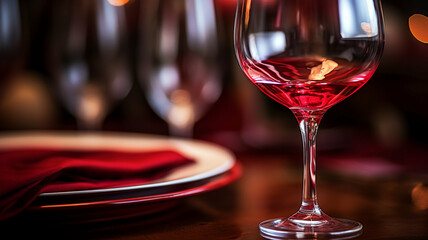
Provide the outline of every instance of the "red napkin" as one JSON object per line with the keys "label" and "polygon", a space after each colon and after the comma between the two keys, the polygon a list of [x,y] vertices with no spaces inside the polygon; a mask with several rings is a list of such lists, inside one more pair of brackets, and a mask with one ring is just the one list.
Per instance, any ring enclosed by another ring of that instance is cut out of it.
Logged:
{"label": "red napkin", "polygon": [[17,149],[15,150],[0,150],[0,220],[6,219],[20,212],[32,202],[39,194],[44,192],[77,190],[128,186],[135,184],[142,184],[163,177],[176,168],[193,162],[194,161],[174,151],[169,150],[138,152],[127,152],[100,150],[65,150],[43,149]]}

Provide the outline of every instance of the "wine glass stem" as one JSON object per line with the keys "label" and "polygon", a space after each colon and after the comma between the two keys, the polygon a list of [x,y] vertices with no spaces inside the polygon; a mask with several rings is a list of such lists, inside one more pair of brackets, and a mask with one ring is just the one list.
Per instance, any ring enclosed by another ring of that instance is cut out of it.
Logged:
{"label": "wine glass stem", "polygon": [[302,201],[301,206],[299,210],[300,213],[312,215],[321,215],[322,213],[317,201],[316,182],[316,138],[319,124],[322,117],[324,113],[319,113],[315,114],[311,113],[307,113],[303,114],[295,114],[298,121],[301,133],[303,146],[303,186]]}
{"label": "wine glass stem", "polygon": [[193,137],[193,126],[194,125],[190,124],[183,126],[177,126],[173,124],[169,124],[169,132],[170,136],[185,138],[189,138],[189,139]]}

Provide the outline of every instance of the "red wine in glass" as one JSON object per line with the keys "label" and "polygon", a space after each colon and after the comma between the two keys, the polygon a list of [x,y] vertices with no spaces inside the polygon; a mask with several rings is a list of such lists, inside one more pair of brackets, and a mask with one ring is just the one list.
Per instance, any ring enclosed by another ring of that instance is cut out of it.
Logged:
{"label": "red wine in glass", "polygon": [[373,74],[377,66],[372,63],[352,63],[346,60],[342,59],[308,58],[273,58],[252,64],[247,70],[250,79],[260,90],[273,99],[290,109],[325,110],[346,98],[356,91],[366,83]]}

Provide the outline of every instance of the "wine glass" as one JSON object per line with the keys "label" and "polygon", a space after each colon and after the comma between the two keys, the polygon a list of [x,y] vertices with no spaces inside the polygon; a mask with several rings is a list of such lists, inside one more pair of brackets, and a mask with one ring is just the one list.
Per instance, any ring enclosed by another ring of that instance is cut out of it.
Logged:
{"label": "wine glass", "polygon": [[218,38],[215,9],[213,0],[148,0],[142,4],[141,18],[142,28],[140,40],[139,67],[140,82],[150,105],[155,112],[168,123],[170,136],[193,138],[193,128],[195,123],[220,96],[222,88],[220,77]]}
{"label": "wine glass", "polygon": [[8,90],[8,87],[11,83],[11,79],[14,74],[19,71],[23,64],[25,50],[24,40],[25,38],[22,20],[20,2],[13,0],[0,0],[0,76],[1,80],[0,95],[0,100],[4,97],[4,93]]}
{"label": "wine glass", "polygon": [[315,161],[316,149],[316,136],[319,123],[326,110],[349,96],[363,86],[373,74],[379,63],[383,49],[384,40],[383,21],[380,0],[239,0],[235,22],[235,35],[234,43],[238,62],[247,76],[263,93],[291,110],[297,119],[303,140],[303,191],[300,209],[290,217],[263,221],[259,226],[262,235],[269,238],[284,238],[352,237],[362,233],[362,225],[355,221],[333,218],[323,213],[317,202]]}
{"label": "wine glass", "polygon": [[106,0],[65,0],[65,1],[51,1],[52,12],[51,29],[48,50],[48,67],[54,81],[58,96],[64,103],[66,108],[78,119],[78,128],[88,130],[100,130],[103,121],[109,111],[118,101],[123,99],[131,89],[132,83],[129,68],[129,58],[127,32],[127,28],[125,20],[125,10],[123,6],[113,6]]}

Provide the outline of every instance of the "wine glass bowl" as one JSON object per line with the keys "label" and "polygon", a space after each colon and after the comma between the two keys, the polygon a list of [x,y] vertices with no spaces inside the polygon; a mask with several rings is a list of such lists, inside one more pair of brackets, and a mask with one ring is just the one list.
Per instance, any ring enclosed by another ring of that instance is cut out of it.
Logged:
{"label": "wine glass bowl", "polygon": [[129,70],[129,59],[127,30],[124,6],[112,6],[107,0],[91,0],[71,1],[56,1],[52,3],[51,28],[48,50],[47,63],[50,74],[51,73],[58,96],[65,106],[77,119],[79,129],[100,130],[103,120],[112,108],[121,100],[126,97],[132,87],[132,82]]}
{"label": "wine glass bowl", "polygon": [[302,203],[299,210],[291,217],[264,221],[259,225],[263,236],[300,238],[315,237],[345,237],[361,234],[362,224],[349,220],[331,218],[322,212],[317,201],[316,184],[316,135],[320,121],[327,109],[348,97],[364,85],[374,73],[380,61],[384,43],[383,22],[380,0],[330,0],[326,1],[310,0],[239,0],[235,22],[235,37],[234,42],[236,55],[241,68],[247,76],[263,93],[291,110],[297,119],[302,136],[303,148],[303,186]]}
{"label": "wine glass bowl", "polygon": [[220,77],[219,54],[218,43],[219,39],[217,28],[214,2],[210,0],[151,0],[142,3],[142,32],[140,40],[139,69],[140,80],[149,104],[156,113],[168,123],[170,135],[182,137],[192,137],[194,124],[220,96],[222,85]]}
{"label": "wine glass bowl", "polygon": [[[360,1],[366,3],[358,5],[359,1],[341,0],[327,1],[265,1],[255,0],[250,2],[251,9],[262,8],[257,11],[253,10],[245,14],[244,9],[238,9],[239,14],[244,15],[249,19],[249,23],[245,26],[237,25],[236,38],[236,45],[239,41],[243,46],[237,48],[237,55],[241,66],[250,79],[267,95],[291,109],[320,110],[326,110],[359,89],[373,74],[379,62],[382,50],[382,29],[379,25],[382,17],[377,17],[377,9],[373,1]],[[344,4],[354,3],[359,6],[367,8],[358,10],[354,17],[347,15],[353,12],[353,6]],[[259,18],[263,11],[263,18],[266,22],[261,24],[251,20]],[[361,22],[360,27],[353,22]]]}

